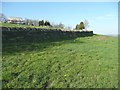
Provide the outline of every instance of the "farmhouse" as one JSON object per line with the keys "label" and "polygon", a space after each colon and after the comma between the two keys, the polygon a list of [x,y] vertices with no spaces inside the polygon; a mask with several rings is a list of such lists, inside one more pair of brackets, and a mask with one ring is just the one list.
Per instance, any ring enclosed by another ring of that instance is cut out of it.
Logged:
{"label": "farmhouse", "polygon": [[25,22],[25,20],[19,17],[8,17],[8,18],[7,22],[10,23],[20,24],[24,24]]}

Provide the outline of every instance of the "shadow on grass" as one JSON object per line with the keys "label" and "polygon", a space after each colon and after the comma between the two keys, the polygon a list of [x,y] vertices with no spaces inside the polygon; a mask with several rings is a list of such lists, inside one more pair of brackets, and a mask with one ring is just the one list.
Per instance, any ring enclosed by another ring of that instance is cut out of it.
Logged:
{"label": "shadow on grass", "polygon": [[70,37],[60,38],[58,39],[54,38],[50,39],[52,38],[47,38],[46,40],[42,40],[39,38],[30,38],[14,37],[10,37],[12,38],[3,39],[2,44],[2,54],[5,55],[12,55],[16,53],[29,52],[36,51],[40,51],[40,52],[47,49],[48,48],[54,47],[55,46],[59,46],[63,44],[74,43],[80,44],[81,43],[86,43],[82,41],[76,42],[78,41],[73,41],[77,38],[79,37]]}

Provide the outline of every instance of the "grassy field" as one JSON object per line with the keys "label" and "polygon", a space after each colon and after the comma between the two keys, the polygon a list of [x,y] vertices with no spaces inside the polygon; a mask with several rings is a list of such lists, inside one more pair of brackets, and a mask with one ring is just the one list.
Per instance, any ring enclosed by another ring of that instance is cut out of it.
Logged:
{"label": "grassy field", "polygon": [[99,35],[95,35],[91,37],[84,37],[68,40],[59,41],[51,42],[41,42],[43,43],[37,42],[31,43],[25,42],[7,43],[3,43],[2,68],[3,72],[2,73],[3,88],[75,88],[117,88],[118,86],[118,39],[114,37],[105,36]]}

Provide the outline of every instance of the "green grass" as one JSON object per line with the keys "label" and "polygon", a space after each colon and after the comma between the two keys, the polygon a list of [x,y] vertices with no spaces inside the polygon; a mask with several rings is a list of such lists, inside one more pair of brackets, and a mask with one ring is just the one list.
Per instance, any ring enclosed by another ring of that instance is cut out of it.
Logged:
{"label": "green grass", "polygon": [[118,86],[118,43],[117,38],[99,35],[95,35],[91,37],[83,37],[70,40],[66,40],[53,42],[45,42],[41,43],[36,42],[32,43],[22,42],[23,43],[18,42],[14,43],[3,43],[3,47],[2,66],[2,74],[3,88],[69,88],[101,88],[117,88]]}
{"label": "green grass", "polygon": [[51,29],[57,29],[59,28],[55,28],[47,26],[33,26],[25,25],[17,24],[5,23],[1,23],[0,21],[0,27],[3,27],[1,26],[6,27],[13,27],[17,28],[15,27],[28,28],[38,28]]}

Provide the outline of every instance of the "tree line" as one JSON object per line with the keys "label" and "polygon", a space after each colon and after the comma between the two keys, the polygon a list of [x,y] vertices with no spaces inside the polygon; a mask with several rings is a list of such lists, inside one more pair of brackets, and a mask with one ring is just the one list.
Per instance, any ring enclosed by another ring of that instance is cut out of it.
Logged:
{"label": "tree line", "polygon": [[3,13],[0,13],[0,22],[8,23],[17,24],[27,25],[32,26],[46,26],[56,28],[60,28],[61,29],[65,28],[65,25],[62,23],[61,22],[57,24],[53,23],[49,22],[51,21],[45,20],[38,20],[26,19],[28,18],[23,19],[19,17],[11,17],[14,19],[10,21],[10,17],[6,17]]}
{"label": "tree line", "polygon": [[[20,24],[32,26],[44,26],[56,28],[67,30],[71,30],[73,28],[70,26],[66,26],[62,23],[61,22],[57,24],[53,23],[49,22],[51,21],[45,20],[39,20],[25,19],[27,18],[23,19],[19,17],[16,18],[12,17],[15,18],[11,21],[9,21],[9,17],[8,19],[4,14],[0,13],[0,22],[2,22],[6,23],[7,21],[7,23]],[[86,31],[89,26],[88,24],[89,24],[88,20],[85,19],[84,22],[80,22],[80,23],[76,25],[74,29],[78,30],[82,30],[85,29]]]}

